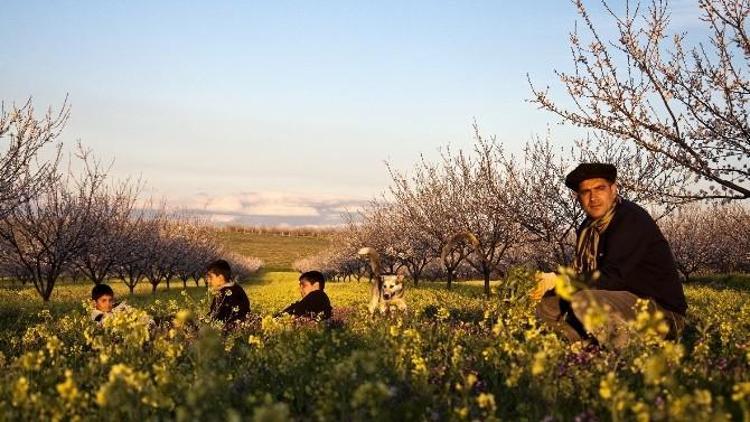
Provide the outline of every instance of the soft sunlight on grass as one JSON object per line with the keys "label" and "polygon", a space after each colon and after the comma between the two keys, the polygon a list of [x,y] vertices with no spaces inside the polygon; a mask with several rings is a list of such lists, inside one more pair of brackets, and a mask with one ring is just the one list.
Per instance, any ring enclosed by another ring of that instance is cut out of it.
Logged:
{"label": "soft sunlight on grass", "polygon": [[258,234],[257,233],[227,232],[217,232],[220,242],[233,251],[248,256],[256,257],[262,259],[264,263],[264,271],[288,271],[292,269],[291,265],[296,260],[319,252],[331,244],[329,239],[322,237],[315,237],[281,236],[274,234]]}

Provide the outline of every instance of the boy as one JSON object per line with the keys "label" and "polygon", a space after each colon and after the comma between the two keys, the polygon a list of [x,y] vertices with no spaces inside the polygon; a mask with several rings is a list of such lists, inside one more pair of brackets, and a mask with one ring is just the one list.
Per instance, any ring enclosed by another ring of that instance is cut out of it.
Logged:
{"label": "boy", "polygon": [[208,315],[210,319],[221,321],[224,323],[223,329],[226,330],[247,319],[250,311],[250,303],[248,298],[242,287],[232,281],[232,273],[231,268],[228,262],[224,260],[216,260],[210,264],[207,268],[206,280],[209,287],[214,294]]}
{"label": "boy", "polygon": [[326,320],[330,318],[332,313],[332,309],[329,298],[324,291],[325,281],[323,274],[317,271],[310,271],[302,274],[299,278],[299,286],[302,299],[293,303],[276,315],[287,313],[296,317],[319,318]]}
{"label": "boy", "polygon": [[100,283],[102,284],[96,284],[92,289],[91,295],[94,307],[91,313],[91,319],[95,322],[100,325],[104,319],[112,315],[112,313],[124,310],[129,308],[124,301],[119,303],[115,303],[114,293],[111,287],[106,284]]}

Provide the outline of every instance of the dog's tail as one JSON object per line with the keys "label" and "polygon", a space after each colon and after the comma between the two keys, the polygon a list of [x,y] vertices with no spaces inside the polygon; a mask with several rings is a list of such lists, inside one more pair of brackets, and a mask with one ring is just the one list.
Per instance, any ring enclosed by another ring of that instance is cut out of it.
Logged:
{"label": "dog's tail", "polygon": [[381,265],[379,255],[375,249],[370,247],[363,247],[358,252],[359,256],[368,256],[373,275],[370,298],[369,309],[370,314],[374,313],[382,297],[382,288]]}
{"label": "dog's tail", "polygon": [[475,249],[478,249],[480,245],[479,241],[475,235],[468,231],[464,231],[456,233],[450,237],[448,241],[442,250],[441,257],[441,261],[446,264],[448,256],[451,254],[458,242],[462,241],[466,241],[470,243]]}
{"label": "dog's tail", "polygon": [[374,274],[375,278],[379,278],[381,275],[381,266],[380,259],[379,255],[375,249],[370,247],[363,247],[357,252],[361,256],[367,256],[372,270]]}

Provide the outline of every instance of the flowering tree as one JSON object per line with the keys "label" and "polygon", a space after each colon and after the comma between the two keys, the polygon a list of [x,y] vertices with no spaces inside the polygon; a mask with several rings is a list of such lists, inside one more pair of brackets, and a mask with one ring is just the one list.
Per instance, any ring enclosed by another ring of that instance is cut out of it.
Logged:
{"label": "flowering tree", "polygon": [[[95,204],[105,176],[97,166],[86,166],[87,171],[78,179],[70,173],[65,177],[53,178],[50,183],[40,187],[36,195],[10,210],[0,222],[0,241],[7,252],[6,257],[13,262],[12,267],[22,270],[31,281],[44,301],[48,301],[57,280],[83,251],[89,239],[101,235],[93,221],[96,219]],[[83,155],[83,162],[88,159]]]}
{"label": "flowering tree", "polygon": [[[138,247],[136,240],[137,228],[142,217],[134,208],[139,190],[138,186],[126,181],[116,186],[103,187],[97,194],[92,203],[91,216],[88,222],[91,226],[88,230],[90,234],[81,251],[75,259],[75,265],[83,274],[96,284],[103,282],[106,278],[114,275],[114,269],[117,264],[129,259],[130,253],[129,249]],[[131,224],[131,220],[135,220],[135,224]]]}
{"label": "flowering tree", "polygon": [[133,235],[120,240],[124,246],[120,251],[119,260],[114,267],[114,271],[118,278],[129,288],[130,294],[132,294],[136,285],[140,283],[146,276],[151,255],[149,245],[155,243],[158,236],[158,220],[148,219],[132,219],[125,222],[128,228],[115,232],[119,234],[129,233]]}
{"label": "flowering tree", "polygon": [[459,232],[469,233],[474,236],[466,262],[483,277],[485,294],[489,297],[491,275],[500,269],[500,264],[508,251],[521,240],[521,230],[514,217],[517,213],[517,199],[511,192],[509,186],[513,176],[509,174],[508,167],[502,167],[502,149],[495,139],[483,139],[475,123],[475,149],[469,155],[462,152],[453,154],[447,153],[443,155],[443,168],[450,196],[453,200],[448,202],[454,221],[453,228]]}
{"label": "flowering tree", "polygon": [[[455,208],[450,203],[455,198],[449,195],[457,192],[451,189],[439,166],[422,159],[415,167],[410,177],[389,168],[392,179],[392,183],[389,189],[394,201],[395,207],[404,217],[410,221],[426,240],[431,255],[439,257],[457,228],[454,212]],[[460,247],[451,253],[451,259],[445,262],[446,283],[450,289],[455,275],[455,270],[465,258],[469,251],[462,242],[456,246]]]}
{"label": "flowering tree", "polygon": [[185,252],[185,244],[184,240],[179,233],[179,223],[172,220],[164,213],[160,219],[156,220],[157,228],[157,236],[152,237],[151,242],[146,246],[149,252],[146,264],[146,277],[152,286],[152,293],[155,293],[158,285],[164,281],[168,290],[170,287],[170,282],[177,274],[179,265],[184,258]]}
{"label": "flowering tree", "polygon": [[728,207],[730,211],[726,217],[726,226],[729,243],[734,250],[735,262],[731,270],[746,273],[750,273],[750,210],[746,207],[735,205]]}
{"label": "flowering tree", "polygon": [[[352,216],[348,217],[346,236],[337,237],[347,247],[339,249],[344,255],[352,255],[352,259],[365,264],[366,260],[354,255],[361,247],[371,247],[378,252],[380,259],[380,264],[384,273],[391,274],[395,273],[403,264],[398,255],[407,247],[409,233],[399,232],[400,227],[396,224],[398,217],[392,204],[385,201],[372,201],[366,209],[360,212],[360,221],[358,225]],[[368,263],[366,271],[371,279],[373,275]],[[346,265],[345,259],[341,259],[341,264]]]}
{"label": "flowering tree", "polygon": [[671,246],[679,270],[688,281],[692,275],[698,273],[728,273],[738,271],[744,271],[748,268],[750,245],[750,214],[745,207],[733,205],[713,206],[703,207],[694,205],[681,208],[675,213],[660,221],[660,225]]}
{"label": "flowering tree", "polygon": [[38,161],[38,152],[47,145],[53,143],[58,139],[68,120],[70,109],[66,100],[56,113],[49,109],[43,117],[38,117],[33,106],[31,99],[20,107],[14,104],[7,109],[4,103],[0,103],[0,140],[9,140],[0,153],[0,219],[17,206],[29,200],[39,192],[46,189],[56,176],[57,158],[50,161]]}
{"label": "flowering tree", "polygon": [[750,13],[750,4],[744,0],[700,0],[699,5],[710,34],[710,42],[691,49],[685,45],[685,34],[668,34],[669,14],[666,2],[653,0],[647,10],[627,2],[624,13],[618,14],[604,1],[617,31],[615,42],[603,40],[582,0],[575,1],[588,36],[585,41],[576,29],[570,37],[575,72],[556,72],[573,102],[573,107],[564,106],[552,99],[547,90],[538,89],[532,85],[533,101],[543,109],[553,112],[565,121],[622,142],[628,143],[649,156],[659,168],[676,174],[683,180],[694,179],[695,183],[687,187],[661,193],[676,199],[707,198],[729,200],[750,198],[748,157],[750,153],[750,125],[748,121],[750,93],[750,40],[747,34],[747,18]]}
{"label": "flowering tree", "polygon": [[252,275],[256,273],[262,268],[263,264],[261,259],[254,257],[250,257],[230,252],[223,252],[221,256],[224,256],[226,260],[230,263],[234,277],[236,281],[248,281]]}
{"label": "flowering tree", "polygon": [[415,284],[418,284],[426,267],[434,258],[431,251],[429,238],[422,233],[417,225],[396,209],[391,209],[388,215],[391,217],[387,220],[391,235],[388,237],[394,240],[392,248],[396,259],[403,267],[407,269],[410,277]]}
{"label": "flowering tree", "polygon": [[508,191],[515,200],[514,218],[525,231],[526,240],[534,245],[524,249],[533,254],[525,254],[527,259],[547,270],[555,269],[557,265],[570,262],[574,247],[576,226],[582,217],[583,213],[574,196],[562,181],[574,162],[574,157],[567,158],[561,151],[557,152],[551,145],[549,138],[535,137],[532,141],[526,144],[522,161],[510,157],[503,157],[503,163],[509,176]]}
{"label": "flowering tree", "polygon": [[183,282],[183,288],[187,288],[187,282],[192,278],[196,286],[199,286],[199,281],[204,275],[208,263],[216,259],[220,255],[219,248],[215,236],[208,226],[203,221],[197,221],[187,220],[181,224],[184,253],[181,260],[177,264],[176,276]]}
{"label": "flowering tree", "polygon": [[710,270],[715,273],[728,273],[747,270],[750,248],[750,242],[747,237],[750,233],[750,214],[746,208],[736,204],[723,205],[709,208],[705,211],[710,214],[709,220],[713,235],[713,250],[710,262]]}
{"label": "flowering tree", "polygon": [[712,218],[711,212],[697,206],[687,206],[680,209],[674,214],[660,220],[659,224],[670,245],[679,271],[688,281],[694,273],[708,270],[714,258],[715,251],[718,246],[716,242],[720,236],[716,231],[716,219]]}

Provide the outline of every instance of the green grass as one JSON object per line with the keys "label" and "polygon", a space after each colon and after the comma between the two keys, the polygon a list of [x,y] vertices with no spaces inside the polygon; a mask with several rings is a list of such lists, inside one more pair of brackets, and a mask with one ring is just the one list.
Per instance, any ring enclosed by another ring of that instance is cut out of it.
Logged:
{"label": "green grass", "polygon": [[707,286],[717,290],[732,289],[742,291],[750,291],[750,275],[746,274],[722,274],[720,275],[707,275],[695,276],[691,278],[687,285],[700,286]]}
{"label": "green grass", "polygon": [[[0,285],[0,339],[0,352],[7,350],[12,340],[22,337],[26,329],[44,321],[43,310],[48,310],[54,320],[80,310],[89,302],[92,283],[80,282],[76,283],[62,282],[57,284],[48,303],[43,302],[31,284],[20,286],[6,282]],[[298,280],[298,273],[290,271],[264,271],[242,285],[251,300],[253,312],[260,315],[272,314],[282,309],[290,303],[299,299]],[[113,288],[117,301],[125,300],[129,305],[144,309],[154,308],[163,309],[163,304],[182,300],[183,289],[191,300],[196,302],[207,298],[207,289],[202,285],[198,287],[191,281],[185,290],[181,282],[173,283],[169,290],[164,283],[159,285],[155,294],[151,293],[151,285],[145,282],[136,286],[134,294],[130,295],[127,286],[119,280],[109,280],[108,284]],[[326,289],[334,306],[340,309],[364,308],[369,294],[369,283],[364,280],[360,282],[328,282]],[[440,297],[441,292],[447,292],[444,283],[421,283],[419,288],[410,293],[423,301]],[[453,293],[470,298],[481,298],[483,294],[481,282],[458,283]]]}
{"label": "green grass", "polygon": [[[0,288],[0,327],[19,332],[38,321],[37,314],[43,310],[49,310],[53,317],[58,317],[80,308],[84,302],[88,302],[93,284],[84,282],[75,283],[65,282],[56,285],[49,302],[43,302],[30,283],[24,286],[5,283]],[[291,271],[264,271],[242,285],[252,302],[254,311],[261,314],[273,313],[299,298],[298,281],[298,273]],[[207,296],[207,290],[202,283],[198,288],[191,280],[185,290],[181,282],[173,283],[169,290],[164,283],[159,285],[155,294],[151,293],[151,285],[146,282],[137,285],[133,295],[129,294],[127,286],[119,280],[110,280],[106,283],[114,289],[116,301],[126,300],[128,304],[142,308],[151,307],[156,300],[164,302],[181,299],[184,290],[191,299],[198,301]],[[359,282],[327,282],[326,291],[335,305],[346,307],[364,307],[369,293],[369,283],[364,279]],[[453,292],[468,298],[480,299],[483,295],[483,286],[481,281],[455,282]],[[433,296],[447,290],[444,283],[434,283],[422,282],[418,288],[409,286],[410,294],[420,296]],[[492,285],[497,285],[499,281],[493,281]]]}
{"label": "green grass", "polygon": [[235,232],[217,232],[220,242],[229,249],[243,255],[256,257],[264,260],[264,271],[291,271],[293,261],[319,252],[330,245],[330,240],[322,237],[288,237],[270,234],[259,234]]}
{"label": "green grass", "polygon": [[[59,317],[80,308],[90,297],[92,283],[72,283],[66,282],[57,284],[49,302],[44,303],[31,285],[22,286],[5,283],[0,288],[0,327],[4,328],[0,336],[0,351],[3,338],[18,335],[30,326],[40,321],[37,314],[43,310],[49,310],[53,317]],[[261,315],[272,314],[298,298],[298,273],[291,271],[264,271],[243,285],[253,305],[253,311]],[[691,313],[699,318],[716,298],[731,298],[750,301],[750,275],[732,275],[728,276],[705,276],[685,285]],[[117,301],[124,300],[134,306],[143,308],[152,307],[155,301],[167,302],[171,300],[180,300],[184,290],[192,300],[197,301],[207,297],[207,291],[202,282],[199,288],[191,281],[185,290],[181,282],[173,283],[170,290],[163,283],[159,285],[156,294],[152,294],[150,283],[137,284],[134,294],[130,296],[126,286],[120,280],[109,280],[109,284],[115,292]],[[408,295],[415,303],[433,303],[439,306],[442,295],[450,294],[473,302],[473,307],[482,306],[483,282],[478,280],[454,282],[454,288],[449,292],[444,282],[423,282],[418,286],[407,285]],[[363,308],[367,302],[370,284],[364,279],[359,282],[327,282],[326,290],[334,306],[346,308]],[[503,283],[494,279],[490,284],[495,288]]]}

